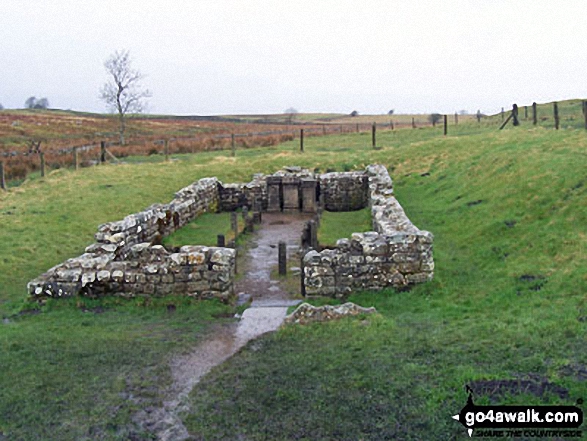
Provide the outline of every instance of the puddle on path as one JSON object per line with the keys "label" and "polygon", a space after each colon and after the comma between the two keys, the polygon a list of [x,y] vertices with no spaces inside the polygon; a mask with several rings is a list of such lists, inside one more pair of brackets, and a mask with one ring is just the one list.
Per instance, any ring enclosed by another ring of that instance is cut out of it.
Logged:
{"label": "puddle on path", "polygon": [[280,287],[279,282],[271,279],[271,271],[277,265],[278,241],[285,241],[287,245],[287,253],[288,257],[298,251],[303,224],[311,217],[298,214],[264,213],[262,225],[255,232],[249,249],[244,267],[237,270],[244,275],[235,283],[235,291],[242,297],[249,295],[252,300],[250,307],[245,310],[239,322],[221,326],[211,332],[208,338],[197,346],[191,353],[174,358],[170,364],[173,381],[172,385],[165,393],[166,398],[163,407],[142,410],[134,420],[145,429],[157,435],[157,439],[164,441],[184,441],[190,436],[178,415],[188,410],[187,397],[194,386],[214,367],[224,362],[247,343],[265,333],[276,330],[284,320],[288,307],[300,303],[300,300],[291,299],[290,295]]}
{"label": "puddle on path", "polygon": [[311,216],[299,214],[264,213],[261,226],[252,240],[253,244],[249,249],[245,267],[238,271],[244,275],[235,283],[235,293],[240,294],[245,293],[251,295],[253,300],[252,307],[261,306],[261,302],[276,301],[282,300],[287,302],[291,297],[281,288],[278,281],[271,279],[271,270],[276,268],[278,260],[278,244],[280,240],[286,242],[287,258],[295,254],[299,249],[302,230],[305,222],[311,219]]}

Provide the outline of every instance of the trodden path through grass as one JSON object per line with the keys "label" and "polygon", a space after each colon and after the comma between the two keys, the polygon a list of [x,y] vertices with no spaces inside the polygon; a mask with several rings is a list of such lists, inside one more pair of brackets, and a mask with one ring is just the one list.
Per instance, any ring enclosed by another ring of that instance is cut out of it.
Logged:
{"label": "trodden path through grass", "polygon": [[147,432],[155,434],[160,441],[181,441],[189,438],[189,434],[180,417],[181,413],[190,412],[187,397],[193,388],[211,369],[227,360],[247,343],[263,334],[276,330],[282,323],[289,307],[297,304],[301,301],[292,299],[288,293],[280,287],[280,282],[271,278],[271,266],[277,264],[277,252],[279,240],[286,242],[288,255],[293,255],[299,248],[300,236],[303,225],[308,216],[275,214],[266,214],[259,230],[254,234],[251,245],[244,250],[247,254],[236,288],[240,298],[250,302],[250,307],[243,312],[240,322],[220,325],[189,353],[175,357],[170,363],[172,383],[165,392],[162,407],[141,409],[135,416],[134,421]]}

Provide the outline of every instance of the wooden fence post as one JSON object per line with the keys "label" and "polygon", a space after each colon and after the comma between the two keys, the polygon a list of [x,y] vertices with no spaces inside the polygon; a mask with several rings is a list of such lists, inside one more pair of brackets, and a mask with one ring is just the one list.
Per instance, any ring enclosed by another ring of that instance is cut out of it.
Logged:
{"label": "wooden fence post", "polygon": [[534,101],[532,105],[533,119],[533,125],[537,125],[537,103],[535,102]]}
{"label": "wooden fence post", "polygon": [[232,213],[231,211],[231,229],[232,229],[234,233],[235,249],[236,247],[236,240],[238,236],[238,217],[237,213],[233,211]]}
{"label": "wooden fence post", "polygon": [[225,236],[221,234],[220,234],[218,235],[217,236],[217,246],[220,247],[225,247]]}
{"label": "wooden fence post", "polygon": [[513,122],[513,126],[518,126],[520,125],[518,117],[518,108],[517,104],[513,104],[512,112]]}
{"label": "wooden fence post", "polygon": [[506,120],[503,122],[499,129],[500,130],[501,130],[506,126],[509,121],[513,116],[513,112],[511,113],[510,113]]}
{"label": "wooden fence post", "polygon": [[169,160],[169,152],[168,139],[165,139],[164,142],[164,148],[165,162],[168,162]]}
{"label": "wooden fence post", "polygon": [[300,129],[300,152],[304,153],[304,129]]}
{"label": "wooden fence post", "polygon": [[236,153],[236,146],[235,139],[235,135],[233,132],[231,135],[231,156],[234,157],[235,157]]}
{"label": "wooden fence post", "polygon": [[324,123],[322,126],[323,131],[323,135],[326,135],[326,126]]}
{"label": "wooden fence post", "polygon": [[445,115],[443,115],[444,131],[444,136],[448,135],[447,134],[448,124],[448,117],[445,113]]}
{"label": "wooden fence post", "polygon": [[304,255],[302,255],[300,259],[300,287],[301,295],[306,298],[306,292],[304,280],[305,276],[304,265]]}
{"label": "wooden fence post", "polygon": [[374,122],[372,126],[372,146],[375,150],[376,146],[376,123]]}
{"label": "wooden fence post", "polygon": [[554,110],[554,114],[555,128],[557,130],[559,129],[560,121],[559,119],[558,104],[556,101],[553,105],[554,107],[553,112]]}
{"label": "wooden fence post", "polygon": [[412,117],[412,128],[415,129],[416,129],[415,119],[416,118]]}
{"label": "wooden fence post", "polygon": [[394,130],[394,124],[392,120],[390,120],[390,126],[391,130]]}
{"label": "wooden fence post", "polygon": [[43,152],[39,152],[40,158],[41,173],[41,177],[45,177],[45,161],[44,154]]}
{"label": "wooden fence post", "polygon": [[528,107],[526,104],[524,107],[524,119],[527,120],[528,118]]}
{"label": "wooden fence post", "polygon": [[356,127],[356,132],[359,133],[359,125],[357,122]]}
{"label": "wooden fence post", "polygon": [[504,112],[504,108],[502,106],[501,111],[502,122],[504,120],[505,116]]}
{"label": "wooden fence post", "polygon": [[78,148],[76,147],[73,148],[74,164],[74,169],[77,171],[79,168],[79,163]]}
{"label": "wooden fence post", "polygon": [[278,269],[279,275],[286,275],[287,271],[286,245],[286,243],[282,241],[279,241],[278,246]]}
{"label": "wooden fence post", "polygon": [[459,113],[455,112],[454,117],[454,122],[455,126],[458,125],[458,114]]}
{"label": "wooden fence post", "polygon": [[310,247],[317,251],[320,251],[318,250],[319,244],[318,246],[317,231],[317,224],[314,220],[310,220],[312,221],[309,221],[310,232],[309,236],[310,242]]}
{"label": "wooden fence post", "polygon": [[585,129],[587,129],[587,101],[583,101],[583,106],[584,112],[583,110],[585,121]]}
{"label": "wooden fence post", "polygon": [[6,190],[6,182],[5,175],[4,162],[2,161],[0,161],[0,187],[2,190]]}

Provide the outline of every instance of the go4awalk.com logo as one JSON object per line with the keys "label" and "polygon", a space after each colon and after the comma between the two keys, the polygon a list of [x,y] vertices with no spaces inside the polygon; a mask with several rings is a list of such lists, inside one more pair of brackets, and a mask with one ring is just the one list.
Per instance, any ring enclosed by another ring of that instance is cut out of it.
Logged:
{"label": "go4awalk.com logo", "polygon": [[524,406],[517,405],[487,406],[475,405],[473,401],[472,390],[467,388],[469,394],[467,403],[458,414],[451,417],[460,422],[466,429],[471,438],[474,432],[476,436],[501,437],[536,437],[581,438],[582,433],[579,429],[583,422],[583,412],[578,406],[536,406],[532,405]]}

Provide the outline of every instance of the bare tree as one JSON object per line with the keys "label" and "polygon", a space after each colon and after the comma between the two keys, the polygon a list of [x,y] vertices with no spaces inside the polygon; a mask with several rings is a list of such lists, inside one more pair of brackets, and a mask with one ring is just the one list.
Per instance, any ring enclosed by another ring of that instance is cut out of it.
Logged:
{"label": "bare tree", "polygon": [[49,106],[49,102],[47,98],[42,98],[38,99],[34,96],[30,96],[25,102],[25,108],[30,109],[47,109]]}
{"label": "bare tree", "polygon": [[45,98],[40,98],[36,103],[34,107],[36,109],[45,109],[49,108],[49,103],[48,99],[44,97]]}
{"label": "bare tree", "polygon": [[428,119],[432,124],[435,128],[436,123],[440,121],[442,118],[444,116],[438,113],[432,113],[428,118]]}
{"label": "bare tree", "polygon": [[125,142],[126,115],[130,113],[139,113],[143,111],[145,103],[145,99],[151,96],[150,92],[142,87],[140,83],[144,77],[141,72],[132,68],[130,56],[127,50],[116,51],[105,61],[104,65],[110,77],[109,81],[104,84],[101,90],[101,99],[114,111],[118,112],[119,124],[120,143],[124,146]]}
{"label": "bare tree", "polygon": [[287,115],[287,120],[288,124],[291,124],[298,113],[298,110],[292,107],[286,109],[284,113]]}
{"label": "bare tree", "polygon": [[34,109],[37,100],[35,96],[30,96],[25,102],[25,108],[30,109]]}

